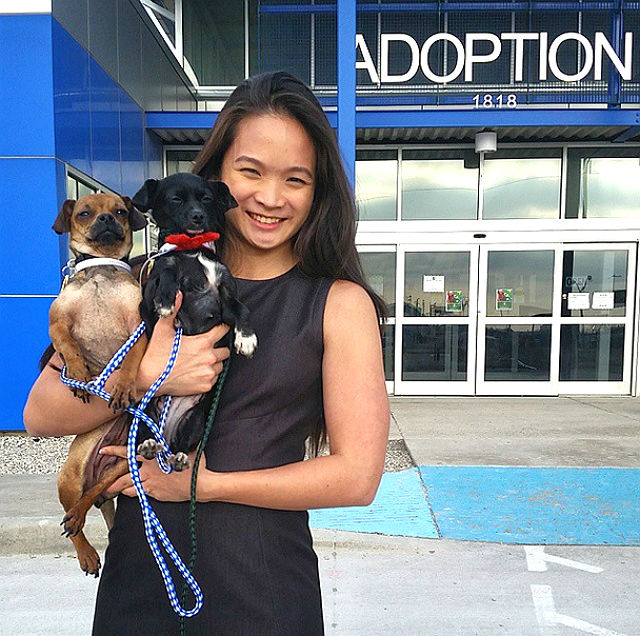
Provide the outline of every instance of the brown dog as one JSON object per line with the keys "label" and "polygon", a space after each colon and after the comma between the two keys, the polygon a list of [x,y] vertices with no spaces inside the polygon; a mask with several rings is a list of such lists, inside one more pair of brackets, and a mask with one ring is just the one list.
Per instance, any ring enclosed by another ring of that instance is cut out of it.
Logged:
{"label": "brown dog", "polygon": [[[64,360],[67,377],[86,382],[99,375],[112,356],[124,343],[140,322],[139,309],[142,291],[125,263],[133,245],[132,232],[146,226],[146,219],[132,204],[129,198],[105,194],[96,194],[65,202],[52,227],[59,234],[70,232],[69,246],[75,257],[76,270],[51,306],[49,314],[49,333],[54,347]],[[101,445],[125,443],[130,416],[126,411],[110,422],[74,438],[58,479],[58,495],[66,513],[63,520],[64,532],[73,541],[81,568],[86,573],[98,576],[101,561],[82,531],[87,513],[94,503],[99,504],[108,527],[112,525],[114,509],[113,501],[103,502],[104,490],[128,470],[126,460],[98,455]],[[135,403],[135,377],[148,340],[144,334],[126,356],[120,368],[118,381],[112,392],[111,406],[117,411]],[[81,390],[73,390],[76,396],[88,403],[91,395]],[[99,260],[104,258],[116,259],[105,264]]]}

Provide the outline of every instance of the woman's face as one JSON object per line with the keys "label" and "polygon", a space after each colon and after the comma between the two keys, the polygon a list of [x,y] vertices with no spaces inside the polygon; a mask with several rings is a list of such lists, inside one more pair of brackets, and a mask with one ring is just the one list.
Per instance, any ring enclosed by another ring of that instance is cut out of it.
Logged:
{"label": "woman's face", "polygon": [[238,248],[253,251],[291,254],[292,245],[291,240],[309,215],[314,195],[316,156],[312,140],[298,121],[286,115],[266,114],[244,118],[238,125],[236,136],[224,157],[220,177],[226,183],[239,205],[227,213],[227,222]]}

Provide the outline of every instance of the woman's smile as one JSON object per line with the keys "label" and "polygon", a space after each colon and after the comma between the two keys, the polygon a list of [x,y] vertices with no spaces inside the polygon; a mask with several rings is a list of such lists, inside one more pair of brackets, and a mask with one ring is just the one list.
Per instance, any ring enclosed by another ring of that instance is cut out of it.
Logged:
{"label": "woman's smile", "polygon": [[259,226],[270,226],[269,229],[274,228],[279,225],[283,223],[287,219],[283,218],[266,216],[261,214],[258,214],[248,211],[245,213]]}

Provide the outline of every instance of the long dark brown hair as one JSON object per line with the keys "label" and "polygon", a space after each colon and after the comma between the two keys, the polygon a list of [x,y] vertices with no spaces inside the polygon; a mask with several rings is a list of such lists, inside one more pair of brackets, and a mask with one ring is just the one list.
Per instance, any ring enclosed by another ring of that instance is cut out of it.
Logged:
{"label": "long dark brown hair", "polygon": [[[268,114],[285,115],[297,120],[304,128],[314,144],[316,156],[316,168],[314,196],[310,212],[305,222],[293,240],[293,250],[302,272],[308,276],[345,279],[357,283],[367,291],[375,307],[381,325],[388,315],[385,303],[366,282],[355,244],[357,212],[354,196],[345,172],[335,134],[313,92],[302,82],[286,72],[278,71],[258,75],[243,81],[231,94],[220,113],[208,139],[195,161],[193,172],[207,179],[219,178],[224,157],[235,138],[239,123],[246,117]],[[316,451],[324,440],[325,428],[323,422],[313,440]]]}

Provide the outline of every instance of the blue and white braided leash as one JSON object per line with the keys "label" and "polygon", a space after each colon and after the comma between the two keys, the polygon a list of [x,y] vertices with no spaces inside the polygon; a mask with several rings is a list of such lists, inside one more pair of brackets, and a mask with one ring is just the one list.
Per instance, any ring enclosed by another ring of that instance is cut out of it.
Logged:
{"label": "blue and white braided leash", "polygon": [[[163,434],[164,425],[171,401],[171,396],[167,396],[164,402],[158,426],[144,411],[162,383],[170,373],[175,363],[183,330],[178,327],[167,365],[162,373],[146,392],[139,404],[135,407],[127,407],[126,410],[134,415],[129,431],[127,443],[127,459],[134,487],[140,502],[146,538],[162,575],[171,605],[175,612],[182,617],[192,617],[200,611],[203,603],[202,591],[171,543],[150,504],[142,485],[137,461],[136,441],[140,420],[144,421],[162,448],[157,457],[161,470],[166,473],[174,471],[168,461],[170,450]],[[143,320],[131,336],[112,358],[98,377],[87,383],[68,378],[65,374],[66,366],[61,371],[61,381],[67,386],[87,391],[109,402],[112,396],[103,389],[107,379],[122,362],[129,351],[145,330],[145,324]],[[158,544],[158,537],[163,547],[192,591],[196,600],[194,608],[186,611],[180,604],[170,572]]]}

